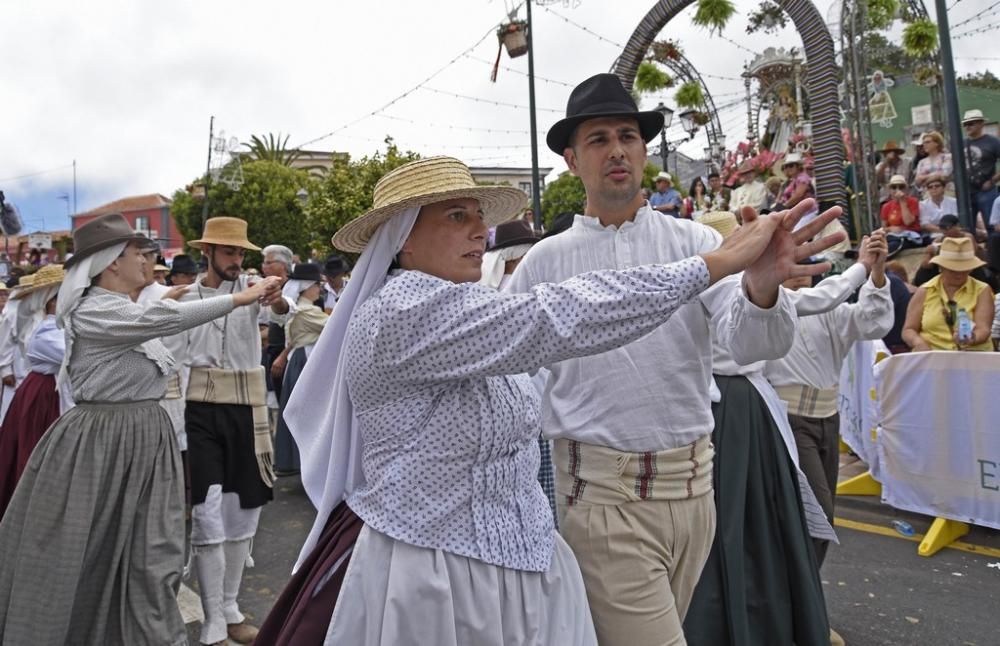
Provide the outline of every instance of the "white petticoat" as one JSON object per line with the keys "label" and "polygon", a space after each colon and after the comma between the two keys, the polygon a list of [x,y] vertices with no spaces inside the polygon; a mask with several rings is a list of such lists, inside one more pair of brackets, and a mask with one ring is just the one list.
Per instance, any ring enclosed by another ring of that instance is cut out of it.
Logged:
{"label": "white petticoat", "polygon": [[505,568],[443,551],[407,545],[365,526],[357,539],[325,641],[325,645],[464,646],[516,645],[521,646],[598,646],[580,569],[567,543],[556,533],[554,553],[548,572],[530,572]]}

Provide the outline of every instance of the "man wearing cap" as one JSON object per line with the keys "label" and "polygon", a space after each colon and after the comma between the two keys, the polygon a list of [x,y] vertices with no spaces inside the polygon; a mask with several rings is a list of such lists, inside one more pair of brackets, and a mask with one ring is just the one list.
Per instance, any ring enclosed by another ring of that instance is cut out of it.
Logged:
{"label": "man wearing cap", "polygon": [[351,267],[348,261],[341,256],[334,253],[327,257],[323,267],[323,272],[325,279],[323,287],[323,292],[324,310],[329,315],[340,296],[346,286],[346,276],[350,271]]}
{"label": "man wearing cap", "polygon": [[912,165],[912,159],[904,154],[904,149],[898,146],[895,140],[888,140],[881,151],[882,159],[876,166],[876,180],[879,191],[879,203],[883,204],[891,199],[891,191],[889,187],[893,176],[909,177]]}
{"label": "man wearing cap", "polygon": [[748,206],[759,212],[766,208],[768,195],[766,186],[760,181],[751,164],[744,162],[739,168],[738,175],[741,184],[731,193],[730,210],[734,213],[739,214],[744,206]]}
{"label": "man wearing cap", "polygon": [[966,111],[962,122],[966,135],[965,143],[970,188],[973,207],[985,220],[991,216],[993,205],[998,195],[997,182],[1000,176],[997,172],[997,162],[1000,157],[1000,138],[984,133],[985,117],[980,109]]}
{"label": "man wearing cap", "polygon": [[[206,644],[224,643],[227,637],[242,644],[253,640],[258,630],[247,623],[236,602],[245,564],[252,565],[250,550],[262,506],[273,499],[272,449],[266,402],[266,388],[258,323],[261,307],[259,303],[235,311],[224,317],[188,331],[187,362],[191,369],[186,395],[185,426],[188,438],[192,511],[191,546],[205,618],[199,640]],[[249,288],[248,279],[240,273],[246,250],[261,250],[247,239],[247,222],[238,218],[218,217],[207,220],[203,237],[188,244],[201,250],[208,262],[207,273],[199,277],[181,301],[204,300],[216,295],[237,293]],[[272,322],[283,323],[291,305],[276,294],[270,307]]]}
{"label": "man wearing cap", "polygon": [[[709,396],[712,362],[711,330],[741,363],[780,357],[790,348],[796,317],[779,284],[792,269],[789,260],[803,236],[817,229],[811,225],[801,234],[790,233],[802,210],[760,217],[777,224],[769,249],[747,273],[712,288],[728,291],[710,302],[723,304],[710,311],[703,297],[679,309],[665,325],[627,346],[595,356],[552,363],[542,403],[543,433],[552,438],[561,532],[578,557],[600,644],[684,644],[682,622],[714,537],[715,509],[712,493],[712,416]],[[588,205],[568,231],[535,244],[514,272],[508,291],[525,292],[542,283],[555,283],[588,271],[676,261],[717,248],[722,238],[715,230],[687,220],[661,217],[640,196],[647,142],[660,133],[664,117],[655,111],[640,112],[616,75],[602,73],[581,83],[570,94],[566,116],[548,131],[547,144],[585,184]],[[837,214],[833,209],[815,224],[824,224]],[[744,220],[757,217],[747,209]]]}
{"label": "man wearing cap", "polygon": [[678,216],[682,200],[678,191],[672,187],[672,178],[667,172],[660,172],[655,179],[655,183],[656,191],[652,193],[649,199],[650,206],[656,211],[676,217]]}
{"label": "man wearing cap", "polygon": [[194,283],[199,272],[197,265],[187,254],[177,254],[173,259],[168,277],[168,283],[172,286],[179,286],[190,285]]}

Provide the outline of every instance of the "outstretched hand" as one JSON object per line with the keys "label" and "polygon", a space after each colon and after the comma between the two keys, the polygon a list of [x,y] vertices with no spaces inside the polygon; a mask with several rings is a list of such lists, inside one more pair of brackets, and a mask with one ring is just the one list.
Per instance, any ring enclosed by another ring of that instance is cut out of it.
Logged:
{"label": "outstretched hand", "polygon": [[[811,265],[799,265],[800,261],[819,253],[845,239],[847,234],[842,231],[813,240],[827,225],[842,214],[840,206],[829,209],[798,230],[794,230],[800,219],[807,213],[815,209],[815,201],[807,198],[789,210],[764,216],[777,218],[779,222],[765,249],[746,269],[745,283],[750,300],[760,307],[772,307],[776,301],[780,285],[788,278],[818,275],[831,270],[830,262]],[[743,214],[744,222],[761,220],[752,209],[745,208]]]}
{"label": "outstretched hand", "polygon": [[172,287],[162,295],[161,300],[177,300],[187,293],[190,289],[190,285],[177,285]]}

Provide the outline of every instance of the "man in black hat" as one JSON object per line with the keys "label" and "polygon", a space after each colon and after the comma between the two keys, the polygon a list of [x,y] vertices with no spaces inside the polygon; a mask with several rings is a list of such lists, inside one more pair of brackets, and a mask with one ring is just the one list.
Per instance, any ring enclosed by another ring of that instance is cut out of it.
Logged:
{"label": "man in black hat", "polygon": [[351,269],[350,263],[340,255],[336,254],[331,254],[326,260],[324,264],[323,273],[325,277],[325,281],[323,293],[324,305],[324,309],[327,314],[332,313],[333,308],[346,286],[346,278]]}
{"label": "man in black hat", "polygon": [[192,285],[197,278],[199,272],[197,264],[187,254],[177,254],[173,259],[170,272],[168,276],[168,283],[173,286]]}
{"label": "man in black hat", "polygon": [[[553,363],[543,402],[543,433],[553,439],[561,532],[576,554],[586,585],[598,638],[602,645],[684,644],[682,622],[714,537],[715,509],[712,493],[712,416],[709,392],[712,370],[712,330],[722,344],[740,364],[780,357],[789,349],[797,318],[779,284],[792,274],[819,272],[797,268],[804,241],[837,215],[839,208],[823,215],[794,235],[791,231],[812,200],[791,211],[760,216],[760,227],[772,235],[770,248],[739,278],[723,281],[708,291],[727,290],[713,310],[704,300],[684,306],[661,328],[628,346],[599,355]],[[656,111],[640,111],[616,75],[600,74],[581,83],[570,95],[566,116],[547,133],[547,144],[583,182],[588,203],[568,231],[535,244],[515,271],[507,291],[524,292],[541,283],[555,283],[589,271],[677,261],[718,248],[722,236],[708,227],[686,220],[664,217],[650,208],[640,193],[648,142],[660,133],[664,118]],[[758,219],[750,208],[741,213],[746,224]]]}

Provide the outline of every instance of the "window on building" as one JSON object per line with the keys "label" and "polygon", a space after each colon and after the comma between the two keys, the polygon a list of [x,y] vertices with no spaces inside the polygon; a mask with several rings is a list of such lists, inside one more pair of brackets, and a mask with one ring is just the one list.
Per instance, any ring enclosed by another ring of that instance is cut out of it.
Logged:
{"label": "window on building", "polygon": [[150,229],[149,224],[149,220],[148,216],[137,216],[135,219],[135,230],[138,232],[143,232],[148,233]]}
{"label": "window on building", "polygon": [[519,182],[519,188],[523,191],[530,197],[532,196],[532,182]]}

